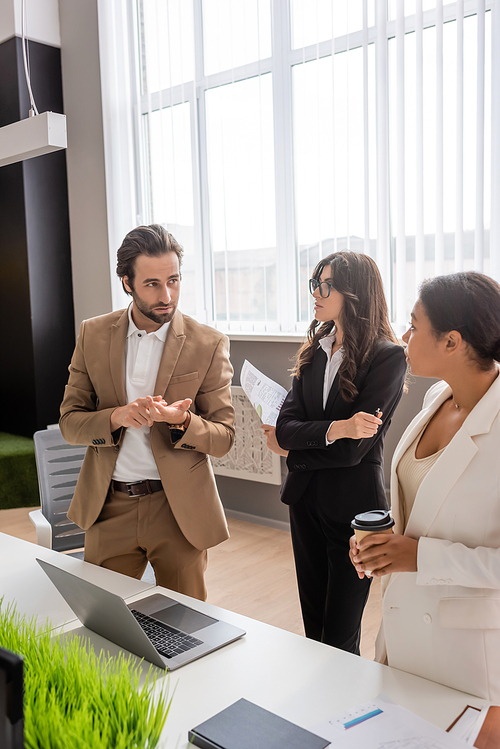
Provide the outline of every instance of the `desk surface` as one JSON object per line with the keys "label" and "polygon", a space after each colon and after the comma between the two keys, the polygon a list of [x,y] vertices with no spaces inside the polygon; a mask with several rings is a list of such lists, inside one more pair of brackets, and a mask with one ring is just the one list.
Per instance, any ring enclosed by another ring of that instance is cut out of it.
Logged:
{"label": "desk surface", "polygon": [[125,599],[152,588],[152,585],[84,562],[75,558],[2,533],[0,533],[0,596],[4,597],[5,602],[15,602],[18,612],[29,616],[35,616],[40,623],[44,623],[48,618],[55,627],[76,619],[74,613],[58,593],[35,559],[39,558],[63,568],[70,572],[113,592]]}
{"label": "desk surface", "polygon": [[467,704],[482,706],[482,700],[389,667],[384,666],[214,606],[122,576],[0,533],[0,594],[7,600],[16,600],[19,612],[37,615],[43,622],[48,616],[55,625],[73,621],[66,629],[90,638],[95,647],[105,647],[112,655],[120,652],[117,647],[79,625],[73,614],[35,561],[38,556],[119,594],[130,601],[143,597],[145,592],[163,592],[206,613],[234,624],[246,630],[246,637],[179,669],[159,681],[158,688],[176,689],[164,732],[164,746],[188,749],[187,731],[240,698],[244,697],[306,728],[311,728],[343,710],[375,697],[382,691],[396,702],[438,726],[446,728]]}

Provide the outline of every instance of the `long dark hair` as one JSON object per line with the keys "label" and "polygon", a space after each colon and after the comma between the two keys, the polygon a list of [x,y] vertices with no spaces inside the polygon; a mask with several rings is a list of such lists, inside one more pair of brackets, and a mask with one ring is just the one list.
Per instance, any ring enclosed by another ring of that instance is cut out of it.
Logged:
{"label": "long dark hair", "polygon": [[434,334],[438,339],[454,329],[461,334],[463,340],[468,344],[471,357],[481,369],[487,371],[492,367],[494,361],[500,361],[500,285],[490,277],[474,271],[466,271],[437,277],[424,281],[420,288],[419,299],[431,324]]}
{"label": "long dark hair", "polygon": [[[347,251],[341,251],[328,256],[315,267],[313,278],[319,280],[325,267],[330,265],[332,286],[345,298],[339,321],[343,331],[343,358],[339,371],[339,391],[344,401],[353,401],[358,393],[353,381],[359,369],[367,360],[377,340],[384,339],[398,343],[389,322],[388,311],[381,278],[377,265],[372,258],[364,254]],[[320,322],[313,319],[309,328],[306,340],[297,353],[293,374],[299,379],[305,368],[312,360],[319,344],[319,340],[331,332],[335,321]]]}

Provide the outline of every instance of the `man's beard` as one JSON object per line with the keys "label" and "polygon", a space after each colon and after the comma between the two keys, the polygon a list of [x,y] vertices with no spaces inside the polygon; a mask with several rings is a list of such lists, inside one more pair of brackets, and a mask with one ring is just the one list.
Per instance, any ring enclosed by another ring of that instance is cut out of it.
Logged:
{"label": "man's beard", "polygon": [[[171,301],[168,305],[161,302],[157,303],[154,307],[150,307],[144,300],[139,297],[137,293],[133,290],[132,294],[134,302],[137,308],[145,317],[160,325],[164,324],[171,321],[175,313],[177,306],[177,304]],[[155,307],[168,306],[172,308],[168,313],[159,313],[155,311]]]}

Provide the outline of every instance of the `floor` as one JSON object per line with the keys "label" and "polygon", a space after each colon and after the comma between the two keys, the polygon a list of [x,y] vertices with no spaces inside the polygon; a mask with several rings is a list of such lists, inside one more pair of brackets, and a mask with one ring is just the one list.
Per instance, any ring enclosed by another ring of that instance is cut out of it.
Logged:
{"label": "floor", "polygon": [[[303,635],[303,631],[294,572],[290,535],[288,532],[229,518],[230,539],[209,551],[209,562],[207,576],[208,602],[217,605],[295,633]],[[375,640],[381,617],[380,580],[374,580],[363,619],[361,647],[361,654],[366,658],[373,659]],[[35,508],[0,510],[0,531],[4,533],[36,543],[36,535],[28,513]]]}

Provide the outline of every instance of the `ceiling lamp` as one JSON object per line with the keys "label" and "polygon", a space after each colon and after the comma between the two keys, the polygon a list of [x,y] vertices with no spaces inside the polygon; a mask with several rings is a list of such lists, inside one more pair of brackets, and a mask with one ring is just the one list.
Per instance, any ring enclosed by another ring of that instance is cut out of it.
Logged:
{"label": "ceiling lamp", "polygon": [[0,166],[3,166],[35,157],[58,150],[67,148],[66,116],[52,112],[44,112],[0,128]]}

